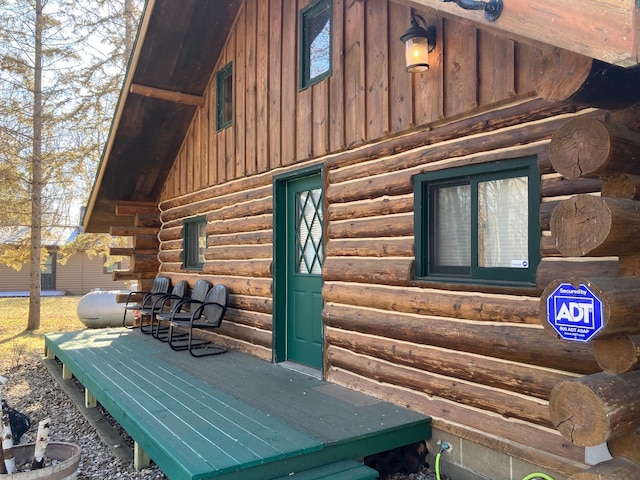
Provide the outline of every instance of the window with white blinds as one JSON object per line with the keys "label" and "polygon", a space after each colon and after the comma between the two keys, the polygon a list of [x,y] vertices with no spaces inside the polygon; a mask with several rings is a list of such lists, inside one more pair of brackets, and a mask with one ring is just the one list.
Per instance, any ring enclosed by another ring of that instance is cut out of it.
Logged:
{"label": "window with white blinds", "polygon": [[188,219],[183,221],[183,268],[188,269],[201,270],[205,262],[205,253],[207,245],[206,223],[206,217],[201,216]]}
{"label": "window with white blinds", "polygon": [[481,282],[510,284],[516,282],[534,283],[535,279],[535,270],[539,261],[540,230],[538,217],[540,198],[540,177],[535,157],[524,158],[456,168],[414,176],[416,243],[416,274],[417,278],[464,282]]}

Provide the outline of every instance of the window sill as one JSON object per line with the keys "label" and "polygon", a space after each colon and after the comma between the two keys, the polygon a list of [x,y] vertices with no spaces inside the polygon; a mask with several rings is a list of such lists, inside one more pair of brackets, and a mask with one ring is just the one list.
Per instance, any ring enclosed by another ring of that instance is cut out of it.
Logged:
{"label": "window sill", "polygon": [[441,276],[431,276],[427,277],[419,277],[414,280],[416,286],[445,290],[485,293],[508,294],[515,294],[527,296],[539,296],[542,291],[535,283],[527,282],[519,282],[497,281]]}
{"label": "window sill", "polygon": [[203,267],[187,267],[185,266],[181,268],[181,271],[187,273],[200,273],[204,271]]}

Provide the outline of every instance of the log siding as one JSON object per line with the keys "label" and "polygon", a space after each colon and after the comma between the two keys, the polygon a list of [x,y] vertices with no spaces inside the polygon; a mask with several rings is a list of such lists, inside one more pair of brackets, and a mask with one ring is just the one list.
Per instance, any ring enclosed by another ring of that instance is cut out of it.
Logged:
{"label": "log siding", "polygon": [[[553,429],[547,408],[550,391],[560,382],[599,371],[591,345],[564,343],[549,336],[539,322],[539,294],[558,272],[570,267],[615,271],[618,263],[610,259],[566,259],[548,239],[553,206],[574,193],[600,194],[601,182],[593,179],[564,179],[549,163],[549,139],[569,118],[600,118],[603,113],[535,99],[530,72],[539,50],[434,14],[430,9],[419,13],[438,28],[438,44],[427,74],[409,76],[401,63],[401,35],[408,26],[410,7],[385,0],[333,1],[333,76],[305,90],[298,91],[297,20],[305,0],[246,0],[215,69],[234,64],[234,125],[216,132],[215,117],[215,74],[172,168],[161,197],[160,273],[193,284],[199,277],[228,285],[231,304],[222,327],[211,336],[227,346],[272,360],[273,176],[321,163],[326,171],[326,256],[324,268],[325,379],[415,408],[435,417],[435,426],[567,475],[576,471],[584,459],[584,450],[563,440]],[[417,282],[414,277],[413,176],[426,171],[536,155],[543,183],[540,214],[542,261],[538,271],[537,288],[482,287]],[[206,214],[208,239],[203,272],[182,270],[182,221]]]}

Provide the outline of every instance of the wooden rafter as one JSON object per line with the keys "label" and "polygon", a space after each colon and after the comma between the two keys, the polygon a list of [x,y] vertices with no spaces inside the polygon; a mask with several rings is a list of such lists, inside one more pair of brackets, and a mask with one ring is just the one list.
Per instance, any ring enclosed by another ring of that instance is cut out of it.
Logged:
{"label": "wooden rafter", "polygon": [[195,95],[161,89],[153,87],[137,84],[131,84],[130,91],[131,93],[159,99],[188,105],[199,106],[203,106],[205,101],[204,97]]}

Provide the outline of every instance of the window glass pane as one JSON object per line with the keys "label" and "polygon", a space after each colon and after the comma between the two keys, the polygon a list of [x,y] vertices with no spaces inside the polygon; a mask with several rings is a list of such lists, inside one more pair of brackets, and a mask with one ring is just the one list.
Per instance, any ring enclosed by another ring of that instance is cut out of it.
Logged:
{"label": "window glass pane", "polygon": [[324,9],[316,15],[310,18],[308,23],[309,45],[309,79],[312,79],[320,75],[329,71],[331,58],[330,45],[330,11],[327,4]]}
{"label": "window glass pane", "polygon": [[198,233],[197,241],[198,263],[204,264],[205,260],[205,256],[204,256],[206,248],[206,222],[200,222],[197,229]]}
{"label": "window glass pane", "polygon": [[41,269],[41,273],[44,274],[52,274],[53,272],[53,265],[54,257],[53,255],[49,253],[45,258],[43,267]]}
{"label": "window glass pane", "polygon": [[216,128],[219,130],[231,125],[233,120],[233,68],[231,62],[217,73],[216,80],[216,119],[217,123]]}
{"label": "window glass pane", "polygon": [[528,177],[515,177],[482,182],[478,182],[478,267],[527,268],[529,255],[528,248]]}
{"label": "window glass pane", "polygon": [[433,197],[434,205],[434,217],[435,221],[433,235],[434,243],[435,265],[443,267],[469,267],[471,263],[471,189],[470,184],[440,187],[435,188]]}
{"label": "window glass pane", "polygon": [[297,250],[297,273],[310,274],[320,274],[323,260],[322,237],[323,212],[322,207],[322,193],[321,189],[316,189],[312,190],[299,192],[296,198],[297,222],[297,237],[298,241]]}
{"label": "window glass pane", "polygon": [[187,268],[201,269],[205,262],[206,240],[206,227],[207,223],[205,218],[198,218],[189,220],[184,222],[184,241],[183,245],[184,253],[184,267]]}

